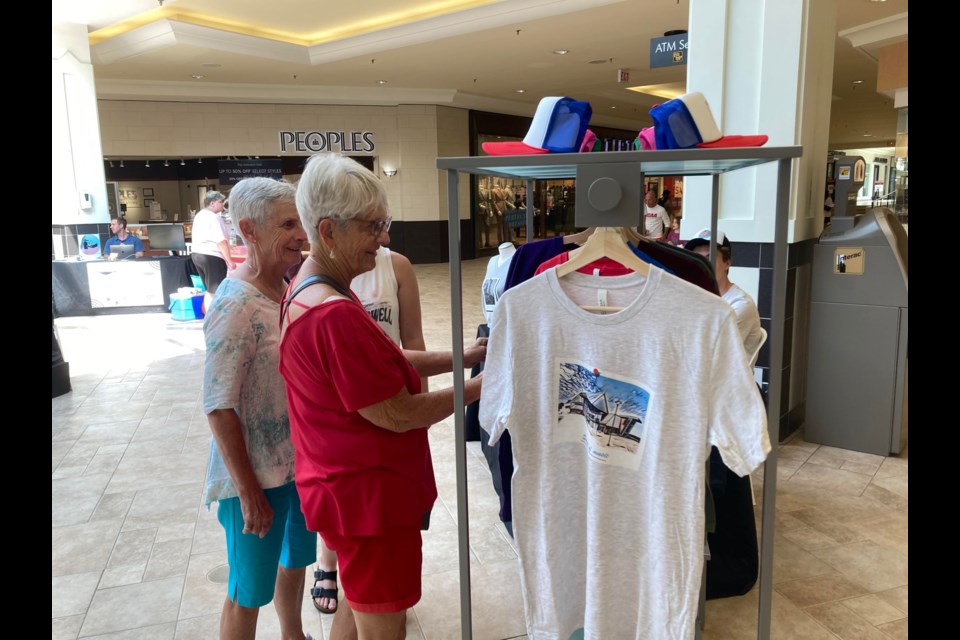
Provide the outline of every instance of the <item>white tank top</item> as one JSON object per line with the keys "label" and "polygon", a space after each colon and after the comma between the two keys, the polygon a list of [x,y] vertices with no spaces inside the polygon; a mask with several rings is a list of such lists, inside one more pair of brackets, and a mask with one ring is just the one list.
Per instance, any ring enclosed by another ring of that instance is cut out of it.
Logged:
{"label": "white tank top", "polygon": [[375,268],[354,278],[350,286],[351,290],[357,295],[367,311],[384,331],[397,345],[401,347],[399,320],[398,286],[393,267],[390,249],[381,246],[377,254]]}

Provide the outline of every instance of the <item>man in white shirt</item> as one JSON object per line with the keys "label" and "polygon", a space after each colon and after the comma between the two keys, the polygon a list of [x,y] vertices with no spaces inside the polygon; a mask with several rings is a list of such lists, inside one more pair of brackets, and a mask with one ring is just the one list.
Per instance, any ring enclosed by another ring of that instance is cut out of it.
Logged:
{"label": "man in white shirt", "polygon": [[[728,278],[732,260],[732,250],[730,241],[723,231],[718,231],[718,237],[715,273],[721,297],[732,306],[736,314],[739,332],[747,355],[756,354],[763,340],[760,319],[757,306],[752,297]],[[701,255],[709,260],[710,244],[710,229],[703,229],[692,239],[686,243],[685,248]]]}
{"label": "man in white shirt", "polygon": [[644,219],[644,223],[645,235],[653,240],[663,240],[670,229],[671,223],[670,216],[664,208],[658,204],[656,194],[652,191],[647,191],[644,197],[645,210]]}
{"label": "man in white shirt", "polygon": [[227,272],[237,268],[230,254],[229,237],[225,223],[220,215],[224,208],[225,195],[217,191],[208,191],[203,200],[204,208],[199,211],[193,219],[192,234],[192,259],[200,275],[205,288],[204,309],[208,308],[221,281],[227,277]]}

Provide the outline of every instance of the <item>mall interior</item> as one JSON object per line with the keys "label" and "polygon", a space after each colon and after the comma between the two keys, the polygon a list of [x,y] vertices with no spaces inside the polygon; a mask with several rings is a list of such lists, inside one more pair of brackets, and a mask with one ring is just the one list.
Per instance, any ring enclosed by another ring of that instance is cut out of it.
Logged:
{"label": "mall interior", "polygon": [[[409,258],[419,283],[424,339],[431,351],[469,343],[490,318],[486,297],[489,272],[503,252],[577,233],[587,227],[639,226],[643,192],[652,191],[679,225],[681,243],[712,227],[732,241],[731,279],[755,301],[766,338],[755,357],[754,378],[764,398],[771,451],[747,482],[747,583],[736,593],[711,592],[705,585],[728,569],[717,534],[706,536],[703,577],[686,594],[696,606],[681,612],[685,639],[906,639],[908,626],[907,279],[908,179],[907,0],[676,0],[494,0],[468,1],[376,0],[344,6],[295,0],[282,15],[272,5],[218,0],[53,0],[52,277],[54,358],[52,412],[52,638],[182,640],[217,638],[228,573],[226,546],[216,509],[201,504],[212,434],[203,407],[204,311],[185,316],[178,305],[199,282],[191,257],[192,221],[208,191],[225,192],[245,177],[262,176],[296,182],[313,152],[334,150],[357,160],[380,178],[391,205],[390,249]],[[459,413],[430,428],[429,441],[439,495],[423,538],[422,597],[407,613],[407,639],[668,638],[666,630],[640,622],[616,636],[592,630],[591,613],[574,632],[553,633],[526,614],[543,593],[525,586],[525,554],[503,512],[488,454]],[[691,92],[702,92],[723,135],[767,135],[763,147],[639,151],[638,132],[654,124],[650,109]],[[581,153],[491,157],[482,146],[527,137],[542,97],[567,96],[591,104],[592,150]],[[120,263],[99,258],[118,214],[145,247],[145,257]],[[315,640],[331,638],[332,617],[314,608],[308,571],[302,606],[303,627]],[[257,638],[281,638],[277,614],[270,604],[259,615]],[[430,386],[463,388],[464,376],[443,373]],[[612,182],[620,202],[615,209],[598,206]],[[247,255],[242,239],[231,233],[231,251],[239,262]],[[616,554],[618,545],[604,542],[595,553]],[[653,582],[646,587],[666,593],[678,586]]]}

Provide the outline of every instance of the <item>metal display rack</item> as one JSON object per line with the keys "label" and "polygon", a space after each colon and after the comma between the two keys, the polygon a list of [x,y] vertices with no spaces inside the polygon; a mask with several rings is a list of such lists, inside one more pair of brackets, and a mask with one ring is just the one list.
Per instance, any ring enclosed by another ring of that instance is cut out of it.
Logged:
{"label": "metal display rack", "polygon": [[[577,179],[576,226],[637,226],[640,222],[643,176],[712,176],[711,237],[717,236],[719,178],[722,173],[777,162],[773,283],[771,317],[769,379],[767,416],[771,450],[764,464],[760,553],[759,596],[757,639],[770,639],[777,454],[781,408],[781,392],[788,261],[788,218],[792,159],[802,156],[802,146],[675,150],[438,158],[436,167],[447,172],[448,227],[451,297],[453,367],[455,406],[464,406],[463,328],[461,256],[459,232],[459,173],[527,179],[527,194],[533,194],[533,179]],[[457,496],[461,615],[461,638],[472,640],[472,622],[465,426],[464,412],[456,411],[455,416]],[[527,197],[527,238],[533,238],[533,198]],[[711,265],[714,261],[715,245],[711,245]]]}

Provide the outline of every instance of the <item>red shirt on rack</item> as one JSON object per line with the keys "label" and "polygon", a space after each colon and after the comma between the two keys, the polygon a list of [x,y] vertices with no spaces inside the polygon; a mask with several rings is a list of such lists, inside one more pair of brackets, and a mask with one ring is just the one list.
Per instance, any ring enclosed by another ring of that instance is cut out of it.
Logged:
{"label": "red shirt on rack", "polygon": [[[602,257],[578,269],[579,273],[592,274],[596,271],[596,275],[605,276],[616,276],[629,274],[634,272],[632,270],[609,258]],[[538,275],[548,269],[567,262],[569,259],[570,252],[565,252],[554,257],[542,263],[536,270],[535,275]]]}

